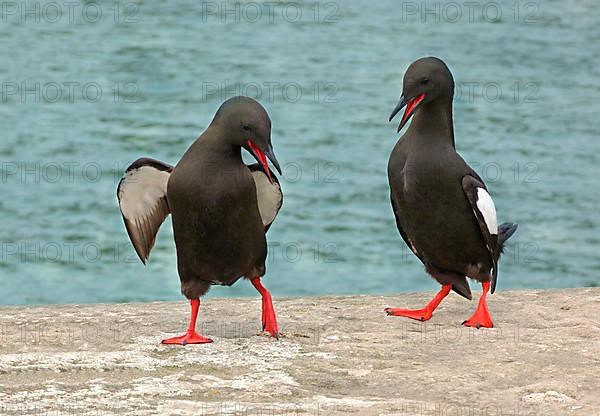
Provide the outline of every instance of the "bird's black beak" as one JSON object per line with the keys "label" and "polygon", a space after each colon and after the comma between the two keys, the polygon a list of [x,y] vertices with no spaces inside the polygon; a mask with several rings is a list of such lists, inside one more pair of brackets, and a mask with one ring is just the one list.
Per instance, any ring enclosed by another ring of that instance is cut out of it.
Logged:
{"label": "bird's black beak", "polygon": [[418,106],[425,98],[425,94],[422,93],[411,99],[407,100],[402,94],[398,103],[392,112],[390,116],[389,121],[391,122],[396,115],[406,106],[407,107],[405,111],[399,126],[397,132],[400,132],[401,130],[415,112]]}
{"label": "bird's black beak", "polygon": [[275,155],[273,150],[272,145],[269,145],[265,154],[272,163],[275,168],[279,174],[279,175],[283,175],[281,170],[280,165]]}
{"label": "bird's black beak", "polygon": [[267,161],[267,157],[273,164],[279,174],[281,175],[281,169],[279,163],[276,158],[271,145],[269,144],[267,150],[263,152],[259,147],[250,140],[247,141],[250,152],[261,165],[268,177],[271,183],[273,182],[270,170]]}
{"label": "bird's black beak", "polygon": [[389,122],[391,122],[394,118],[407,103],[406,99],[405,99],[404,95],[402,95],[399,100],[398,104],[396,106],[393,110],[389,118]]}

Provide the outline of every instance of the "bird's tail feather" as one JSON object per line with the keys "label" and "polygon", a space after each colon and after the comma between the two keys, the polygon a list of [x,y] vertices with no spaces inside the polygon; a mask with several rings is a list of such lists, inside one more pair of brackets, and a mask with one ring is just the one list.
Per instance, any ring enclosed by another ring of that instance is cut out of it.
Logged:
{"label": "bird's tail feather", "polygon": [[491,291],[492,295],[495,292],[497,280],[498,270],[498,260],[503,251],[504,244],[516,231],[519,225],[512,223],[502,223],[498,228],[498,237],[497,254],[492,275],[491,287]]}
{"label": "bird's tail feather", "polygon": [[467,280],[465,276],[461,278],[457,278],[453,280],[452,285],[452,289],[458,294],[464,297],[469,300],[472,300],[472,294]]}
{"label": "bird's tail feather", "polygon": [[498,228],[498,242],[499,252],[502,253],[504,244],[516,231],[518,227],[518,224],[512,223],[502,223]]}

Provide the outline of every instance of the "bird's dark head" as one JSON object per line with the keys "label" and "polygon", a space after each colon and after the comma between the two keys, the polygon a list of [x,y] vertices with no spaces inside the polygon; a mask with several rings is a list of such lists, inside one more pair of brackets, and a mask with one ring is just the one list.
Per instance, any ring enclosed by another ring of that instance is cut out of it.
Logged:
{"label": "bird's dark head", "polygon": [[227,132],[226,138],[233,145],[242,147],[252,154],[263,167],[271,180],[270,173],[267,162],[267,157],[276,169],[281,175],[281,169],[273,151],[271,140],[271,121],[267,112],[261,104],[255,100],[247,97],[239,96],[230,99],[224,102],[216,113],[211,125],[218,125],[223,127]]}
{"label": "bird's dark head", "polygon": [[405,73],[403,83],[403,92],[397,105],[390,116],[389,122],[406,106],[406,108],[398,129],[398,133],[418,108],[440,100],[447,100],[451,103],[454,91],[454,81],[451,73],[447,66],[441,59],[433,57],[428,57],[419,59],[411,64]]}

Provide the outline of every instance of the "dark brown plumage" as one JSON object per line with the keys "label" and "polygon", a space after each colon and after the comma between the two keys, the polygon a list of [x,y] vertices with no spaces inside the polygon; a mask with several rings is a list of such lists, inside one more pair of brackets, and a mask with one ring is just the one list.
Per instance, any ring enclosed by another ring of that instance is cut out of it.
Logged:
{"label": "dark brown plumage", "polygon": [[[516,229],[516,225],[508,224],[497,226],[495,207],[483,181],[455,150],[452,108],[454,82],[448,67],[438,58],[423,58],[410,65],[404,77],[404,91],[399,104],[392,113],[391,120],[403,107],[407,106],[398,131],[413,117],[411,124],[393,150],[388,163],[388,172],[392,205],[400,233],[407,244],[424,265],[427,272],[443,286],[442,296],[423,310],[414,311],[387,308],[388,314],[403,316],[424,320],[430,318],[433,310],[451,289],[468,299],[472,297],[466,276],[484,284],[484,292],[492,281],[492,294],[495,287],[499,257],[505,240],[509,238]],[[482,322],[474,320],[472,325],[491,326],[491,319],[481,307]],[[485,307],[485,292],[482,301]]]}
{"label": "dark brown plumage", "polygon": [[[278,332],[270,296],[259,281],[264,274],[267,247],[265,234],[281,207],[282,195],[279,183],[267,164],[266,158],[270,159],[279,172],[279,166],[271,145],[271,122],[264,108],[257,101],[244,97],[235,97],[222,105],[208,128],[189,148],[175,167],[147,158],[139,159],[128,168],[118,190],[119,202],[127,230],[137,252],[143,262],[147,260],[159,226],[171,212],[177,253],[177,261],[182,293],[194,303],[206,293],[212,284],[231,285],[242,277],[250,279],[263,296],[263,327],[275,337]],[[164,341],[168,343],[209,342],[197,335],[191,325],[187,335]],[[242,160],[241,148],[247,149],[260,163],[246,167]],[[192,302],[192,309],[197,308]]]}

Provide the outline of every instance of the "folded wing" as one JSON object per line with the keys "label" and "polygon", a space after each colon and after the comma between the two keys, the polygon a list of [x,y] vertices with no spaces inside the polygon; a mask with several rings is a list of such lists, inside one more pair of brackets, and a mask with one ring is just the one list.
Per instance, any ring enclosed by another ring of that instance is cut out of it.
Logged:
{"label": "folded wing", "polygon": [[120,208],[129,237],[141,261],[146,264],[155,241],[156,235],[161,225],[170,212],[167,199],[167,185],[173,167],[162,162],[148,158],[140,158],[128,167],[118,186],[117,193]]}
{"label": "folded wing", "polygon": [[283,196],[279,182],[275,175],[272,171],[270,172],[273,183],[270,182],[268,177],[260,164],[254,164],[248,166],[252,173],[255,183],[257,194],[258,206],[266,233],[275,219],[282,205],[283,200]]}
{"label": "folded wing", "polygon": [[500,255],[498,243],[498,229],[495,205],[482,180],[471,175],[465,175],[462,180],[462,186],[465,194],[471,205],[474,214],[478,222],[484,241],[492,259],[493,265],[491,292],[494,293],[496,285],[498,266],[498,260]]}

